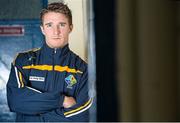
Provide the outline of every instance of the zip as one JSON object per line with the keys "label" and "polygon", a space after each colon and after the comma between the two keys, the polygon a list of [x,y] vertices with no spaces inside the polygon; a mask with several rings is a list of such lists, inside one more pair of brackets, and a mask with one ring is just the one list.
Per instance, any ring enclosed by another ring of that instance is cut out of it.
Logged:
{"label": "zip", "polygon": [[56,47],[54,50],[53,59],[53,70],[54,72],[55,62],[54,64],[55,59],[55,55],[57,51]]}
{"label": "zip", "polygon": [[57,50],[57,49],[55,47],[54,52],[55,55]]}
{"label": "zip", "polygon": [[53,54],[53,71],[52,69],[53,75],[53,79],[52,77],[53,82],[52,82],[53,84],[52,87],[54,91],[55,79],[55,70],[54,72],[55,64],[55,55],[57,51],[57,49],[55,47]]}

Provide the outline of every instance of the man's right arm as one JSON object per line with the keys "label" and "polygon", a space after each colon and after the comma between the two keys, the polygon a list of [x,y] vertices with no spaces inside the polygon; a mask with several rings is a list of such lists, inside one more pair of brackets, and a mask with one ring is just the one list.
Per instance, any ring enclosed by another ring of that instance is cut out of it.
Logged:
{"label": "man's right arm", "polygon": [[52,93],[45,92],[41,92],[38,90],[27,86],[27,82],[28,83],[23,76],[24,76],[21,70],[14,65],[12,64],[11,70],[9,78],[7,85],[7,98],[9,107],[11,111],[26,114],[38,114],[43,113],[59,108],[63,105],[64,97],[64,96],[59,93],[61,92],[50,92]]}

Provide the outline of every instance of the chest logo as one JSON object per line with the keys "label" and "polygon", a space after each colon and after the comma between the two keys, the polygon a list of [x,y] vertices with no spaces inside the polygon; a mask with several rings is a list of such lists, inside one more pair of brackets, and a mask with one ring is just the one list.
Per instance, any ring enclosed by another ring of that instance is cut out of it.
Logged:
{"label": "chest logo", "polygon": [[67,88],[73,89],[72,88],[72,86],[77,83],[77,81],[73,75],[69,75],[69,76],[65,78],[65,82],[67,83]]}

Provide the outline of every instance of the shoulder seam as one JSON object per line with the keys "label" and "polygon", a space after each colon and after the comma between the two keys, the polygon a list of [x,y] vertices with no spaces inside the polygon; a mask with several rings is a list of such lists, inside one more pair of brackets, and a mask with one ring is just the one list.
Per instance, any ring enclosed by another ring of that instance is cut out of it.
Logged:
{"label": "shoulder seam", "polygon": [[14,56],[13,65],[15,65],[15,62],[17,58],[19,55],[19,54],[23,54],[28,53],[32,51],[33,52],[35,52],[41,49],[42,48],[35,48],[25,51],[17,53],[15,57]]}
{"label": "shoulder seam", "polygon": [[32,51],[35,52],[41,49],[39,48],[34,48],[26,51],[20,52],[23,53],[27,53]]}

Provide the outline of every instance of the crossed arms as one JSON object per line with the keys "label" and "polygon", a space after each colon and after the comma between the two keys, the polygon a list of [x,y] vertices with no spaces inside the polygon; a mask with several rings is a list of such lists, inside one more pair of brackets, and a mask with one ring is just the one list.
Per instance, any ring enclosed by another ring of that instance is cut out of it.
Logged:
{"label": "crossed arms", "polygon": [[[35,115],[40,114],[46,118],[50,121],[87,121],[89,120],[88,111],[89,108],[92,104],[92,99],[88,97],[88,92],[87,85],[89,85],[84,82],[87,82],[87,72],[84,72],[84,74],[82,78],[82,83],[79,88],[79,90],[76,96],[77,97],[69,97],[65,95],[58,91],[50,92],[42,92],[36,89],[27,86],[27,81],[24,77],[23,78],[24,74],[21,68],[22,67],[16,67],[18,66],[12,64],[10,75],[7,85],[7,95],[8,103],[10,110],[14,112],[19,113],[30,115]],[[51,118],[53,115],[53,119]]]}

